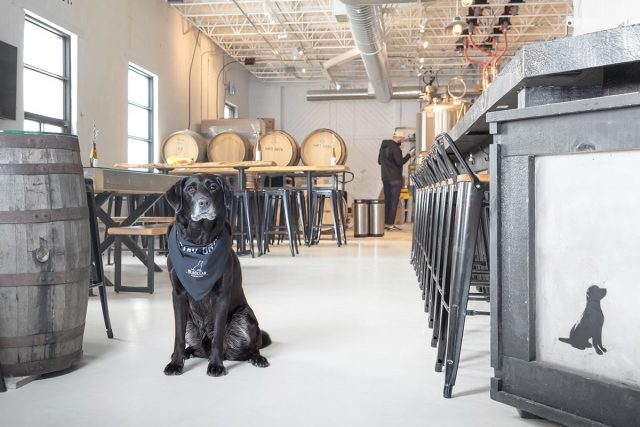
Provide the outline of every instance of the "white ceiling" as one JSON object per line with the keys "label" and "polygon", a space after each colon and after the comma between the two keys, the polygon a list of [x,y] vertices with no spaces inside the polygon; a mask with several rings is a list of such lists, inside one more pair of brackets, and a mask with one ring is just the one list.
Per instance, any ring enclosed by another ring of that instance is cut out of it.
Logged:
{"label": "white ceiling", "polygon": [[[171,3],[182,15],[208,36],[231,57],[242,63],[248,56],[256,59],[255,65],[246,65],[247,69],[263,82],[284,83],[327,82],[334,86],[337,82],[345,88],[362,88],[367,86],[367,78],[360,55],[356,52],[344,6],[339,0],[185,0]],[[456,14],[456,5],[463,20],[467,17],[469,9],[456,4],[458,0],[426,0],[383,5],[385,38],[393,87],[415,86],[429,77],[436,75],[440,84],[445,84],[452,76],[461,76],[468,82],[480,82],[482,71],[482,64],[471,64],[456,45],[461,39],[452,35],[445,27]],[[572,0],[526,0],[519,7],[518,15],[510,17],[511,24],[507,32],[508,48],[504,54],[505,62],[524,44],[565,37],[571,29],[566,27],[566,17],[572,15]],[[491,34],[509,0],[490,0],[482,8],[482,14],[474,31],[473,39],[477,46]],[[487,52],[471,48],[467,52],[472,61],[487,62],[490,58],[489,54],[498,55],[504,50],[504,36],[500,35],[494,49]],[[425,50],[421,47],[424,39],[430,44]],[[325,67],[333,62],[338,65]]]}

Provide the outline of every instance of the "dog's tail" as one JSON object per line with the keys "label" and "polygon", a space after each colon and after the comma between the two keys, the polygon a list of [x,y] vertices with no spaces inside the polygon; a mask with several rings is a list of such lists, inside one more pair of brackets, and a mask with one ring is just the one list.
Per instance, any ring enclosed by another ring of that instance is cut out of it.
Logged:
{"label": "dog's tail", "polygon": [[264,348],[268,346],[272,343],[272,341],[269,335],[266,331],[262,330],[261,331],[261,342],[260,349]]}

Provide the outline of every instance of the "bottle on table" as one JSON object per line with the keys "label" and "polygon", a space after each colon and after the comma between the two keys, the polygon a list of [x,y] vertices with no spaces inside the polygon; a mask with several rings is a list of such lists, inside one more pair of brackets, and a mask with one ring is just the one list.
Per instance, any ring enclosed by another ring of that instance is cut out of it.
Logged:
{"label": "bottle on table", "polygon": [[98,154],[96,142],[94,141],[92,145],[92,148],[90,153],[89,160],[90,167],[98,167],[98,162],[99,162],[98,158]]}
{"label": "bottle on table", "polygon": [[337,164],[337,160],[335,151],[335,147],[333,145],[332,147],[332,151],[330,159],[330,165],[332,166],[336,166]]}

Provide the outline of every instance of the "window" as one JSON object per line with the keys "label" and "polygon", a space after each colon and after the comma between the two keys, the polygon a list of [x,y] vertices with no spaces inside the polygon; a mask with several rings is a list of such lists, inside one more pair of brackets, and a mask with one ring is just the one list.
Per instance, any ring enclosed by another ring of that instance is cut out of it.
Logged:
{"label": "window", "polygon": [[31,16],[27,15],[25,20],[23,60],[24,64],[23,80],[24,88],[24,129],[30,131],[36,131],[60,133],[71,133],[71,87],[70,76],[71,72],[70,35],[63,32]]}
{"label": "window", "polygon": [[153,131],[154,127],[153,118],[154,93],[153,76],[134,65],[130,63],[128,73],[128,163],[148,163],[152,162],[153,156],[153,142],[154,138]]}
{"label": "window", "polygon": [[237,107],[231,103],[225,102],[224,107],[223,116],[225,119],[232,118],[237,118]]}

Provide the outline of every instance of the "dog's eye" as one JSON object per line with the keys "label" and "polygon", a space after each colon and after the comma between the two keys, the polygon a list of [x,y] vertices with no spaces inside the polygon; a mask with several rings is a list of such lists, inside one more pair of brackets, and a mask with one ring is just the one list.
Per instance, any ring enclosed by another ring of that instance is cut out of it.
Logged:
{"label": "dog's eye", "polygon": [[196,191],[196,187],[192,185],[192,186],[187,187],[186,191],[190,194],[194,194]]}
{"label": "dog's eye", "polygon": [[217,184],[213,183],[211,183],[209,187],[211,191],[214,191],[218,190],[219,186]]}

